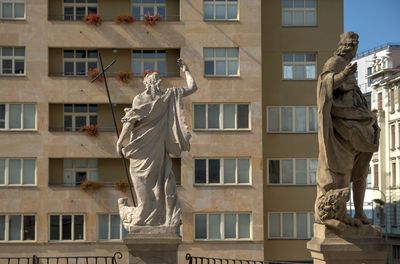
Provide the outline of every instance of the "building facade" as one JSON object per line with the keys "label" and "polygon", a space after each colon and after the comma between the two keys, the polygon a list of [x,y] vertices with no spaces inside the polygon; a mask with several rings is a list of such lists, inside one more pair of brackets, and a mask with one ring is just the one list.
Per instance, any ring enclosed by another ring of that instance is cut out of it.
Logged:
{"label": "building facade", "polygon": [[263,55],[263,120],[265,120],[263,127],[263,162],[265,182],[264,187],[265,260],[277,261],[311,262],[311,258],[305,244],[312,236],[314,203],[316,192],[315,180],[318,155],[316,101],[317,78],[325,62],[335,51],[339,40],[339,36],[343,31],[343,1],[320,0],[316,1],[310,0],[298,1],[294,0],[280,1],[263,1],[262,39]]}
{"label": "building facade", "polygon": [[[98,54],[101,53],[105,66],[115,58],[116,62],[108,71],[108,81],[114,110],[119,120],[136,95],[143,91],[142,77],[147,70],[158,71],[163,79],[162,87],[181,87],[187,85],[175,62],[180,56],[188,64],[199,87],[197,92],[184,100],[186,120],[192,135],[190,152],[174,159],[174,168],[182,211],[182,243],[179,249],[179,263],[185,263],[185,253],[200,256],[258,259],[264,258],[263,196],[262,117],[261,74],[261,0],[232,1],[142,0],[0,0],[0,94],[0,256],[33,255],[111,255],[118,250],[124,254],[123,264],[128,262],[128,253],[122,239],[125,235],[118,216],[117,198],[130,195],[123,191],[125,177],[123,165],[115,150],[116,136],[103,82],[90,83],[89,79],[99,67]],[[162,19],[152,26],[142,22],[153,20],[148,15],[159,13]]]}

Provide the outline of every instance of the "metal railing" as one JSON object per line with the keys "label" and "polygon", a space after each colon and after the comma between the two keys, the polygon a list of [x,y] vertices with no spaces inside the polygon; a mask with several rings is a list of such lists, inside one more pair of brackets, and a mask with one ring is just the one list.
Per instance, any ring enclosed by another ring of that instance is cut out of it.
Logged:
{"label": "metal railing", "polygon": [[188,264],[289,264],[312,263],[311,261],[297,262],[292,262],[272,261],[253,260],[233,259],[216,258],[204,257],[192,256],[192,255],[188,253],[185,258],[188,262]]}
{"label": "metal railing", "polygon": [[[77,18],[72,15],[71,16],[67,15],[55,15],[52,14],[48,15],[48,20],[51,21],[61,21],[74,23],[72,22],[79,22],[84,23],[84,17],[79,17]],[[164,17],[162,17],[160,22],[173,22],[180,21],[180,16],[178,15],[167,15]],[[100,13],[101,20],[104,22],[116,22],[117,18],[116,16],[102,16]],[[144,16],[142,16],[139,18],[134,17],[134,21],[136,21],[132,23],[138,22],[142,22],[144,18]]]}
{"label": "metal railing", "polygon": [[[49,72],[48,75],[50,77],[58,77],[73,78],[77,78],[88,79],[89,77],[87,73],[73,74],[66,73],[62,72]],[[159,73],[160,78],[176,77],[180,77],[180,74],[178,71],[176,71],[172,72]],[[146,73],[134,73],[130,72],[132,78],[143,78],[145,74]],[[105,77],[113,77],[117,78],[118,72],[107,72]]]}
{"label": "metal railing", "polygon": [[400,47],[400,42],[388,42],[390,43],[386,43],[374,48],[367,50],[356,55],[357,56],[353,59],[358,59],[372,54],[383,50],[390,47]]}
{"label": "metal railing", "polygon": [[37,255],[21,257],[0,257],[0,264],[118,264],[117,260],[121,259],[123,255],[120,251],[111,256],[66,256],[62,257],[54,256],[56,257],[37,256]]}

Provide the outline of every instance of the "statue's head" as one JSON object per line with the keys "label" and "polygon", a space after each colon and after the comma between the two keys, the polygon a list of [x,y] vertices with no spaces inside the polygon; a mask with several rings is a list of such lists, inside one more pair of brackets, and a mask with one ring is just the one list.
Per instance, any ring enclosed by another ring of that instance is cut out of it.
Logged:
{"label": "statue's head", "polygon": [[145,86],[146,92],[151,93],[153,96],[156,92],[160,91],[160,87],[161,79],[159,78],[159,74],[156,72],[152,72],[145,75],[143,82]]}
{"label": "statue's head", "polygon": [[359,40],[359,36],[357,33],[353,32],[345,32],[340,35],[340,40],[338,44],[338,48],[336,52],[335,53],[340,56],[345,57],[350,60],[356,56]]}

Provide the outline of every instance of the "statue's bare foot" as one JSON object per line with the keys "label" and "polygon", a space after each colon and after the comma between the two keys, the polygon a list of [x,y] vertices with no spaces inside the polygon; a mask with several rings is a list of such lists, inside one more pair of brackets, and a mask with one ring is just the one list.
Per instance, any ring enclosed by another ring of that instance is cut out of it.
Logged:
{"label": "statue's bare foot", "polygon": [[363,211],[360,213],[356,213],[354,218],[359,220],[362,224],[366,224],[367,225],[372,223],[370,221]]}
{"label": "statue's bare foot", "polygon": [[358,218],[354,218],[347,214],[343,217],[342,221],[346,224],[352,226],[358,227],[362,225],[362,223]]}

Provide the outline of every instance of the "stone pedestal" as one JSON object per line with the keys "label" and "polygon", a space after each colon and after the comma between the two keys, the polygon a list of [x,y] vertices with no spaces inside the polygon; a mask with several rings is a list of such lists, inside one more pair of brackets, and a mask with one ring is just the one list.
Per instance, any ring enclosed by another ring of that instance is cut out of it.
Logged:
{"label": "stone pedestal", "polygon": [[381,231],[379,227],[367,225],[364,225],[358,228],[344,225],[339,229],[333,229],[320,224],[314,224],[314,237],[307,243],[307,247],[310,251],[315,264],[370,264],[380,264],[385,263],[390,249],[389,245],[383,240]]}
{"label": "stone pedestal", "polygon": [[129,263],[142,264],[177,264],[177,253],[178,247],[181,242],[181,238],[178,234],[177,227],[158,227],[145,226],[141,227],[130,227],[129,234],[124,240],[124,241],[128,248],[130,253],[129,259]]}

